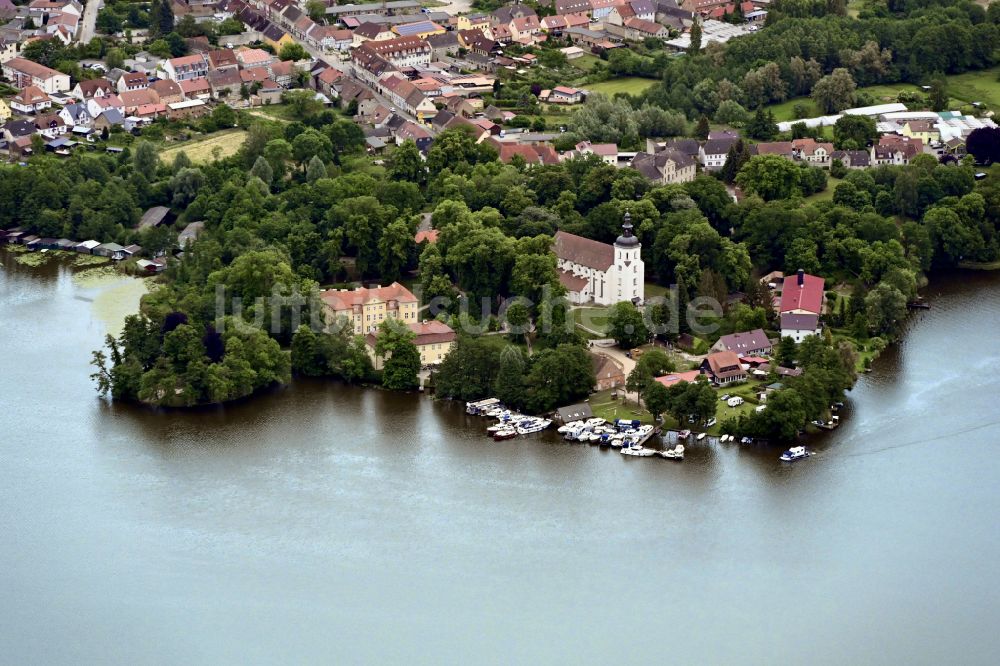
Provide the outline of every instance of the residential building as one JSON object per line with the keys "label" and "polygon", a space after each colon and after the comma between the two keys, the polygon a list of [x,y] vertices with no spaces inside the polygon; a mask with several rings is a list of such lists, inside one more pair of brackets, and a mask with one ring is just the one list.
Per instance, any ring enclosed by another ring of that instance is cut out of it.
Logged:
{"label": "residential building", "polygon": [[789,313],[822,315],[823,307],[825,282],[823,278],[807,274],[801,268],[796,274],[784,277],[779,307],[779,314]]}
{"label": "residential building", "polygon": [[761,329],[756,329],[752,331],[740,332],[722,336],[712,347],[712,351],[731,351],[740,356],[752,356],[771,355],[772,345],[765,332]]}
{"label": "residential building", "polygon": [[737,354],[731,351],[719,351],[707,355],[700,368],[711,377],[715,384],[722,386],[747,381],[747,372],[743,367]]}
{"label": "residential building", "polygon": [[664,148],[652,154],[639,152],[632,161],[631,166],[652,181],[662,184],[681,183],[693,181],[697,174],[696,161],[679,150],[672,148]]}
{"label": "residential building", "polygon": [[395,319],[405,324],[416,324],[418,320],[418,302],[416,297],[408,290],[397,282],[386,287],[360,288],[353,290],[327,290],[321,294],[328,320],[333,323],[343,316],[352,327],[355,334],[362,334],[375,332],[384,320]]}
{"label": "residential building", "polygon": [[593,144],[588,141],[582,141],[575,145],[576,152],[581,156],[594,155],[599,156],[603,162],[612,166],[617,166],[618,152],[618,145],[613,143],[599,144]]}
{"label": "residential building", "polygon": [[834,151],[833,143],[818,142],[814,139],[810,138],[792,140],[793,148],[793,155],[798,159],[814,166],[828,167],[831,162],[831,155]]}
{"label": "residential building", "polygon": [[820,332],[819,315],[815,314],[797,314],[788,312],[780,314],[781,338],[790,337],[797,343],[801,343],[805,338],[814,335],[818,335]]}
{"label": "residential building", "polygon": [[37,132],[49,139],[53,139],[64,134],[68,131],[66,124],[62,118],[58,115],[53,113],[38,115],[34,120],[35,127]]}
{"label": "residential building", "polygon": [[430,64],[431,48],[427,41],[419,37],[398,37],[393,39],[378,41],[371,41],[365,44],[365,48],[369,49],[397,67],[409,67],[419,65],[425,65]]}
{"label": "residential building", "polygon": [[30,85],[25,87],[10,100],[10,108],[14,111],[23,114],[35,114],[47,109],[51,108],[52,104],[51,98],[37,86]]}
{"label": "residential building", "polygon": [[12,113],[10,108],[6,102],[2,99],[0,99],[0,124],[5,123],[11,119]]}
{"label": "residential building", "polygon": [[390,27],[386,25],[370,22],[359,25],[353,32],[353,46],[357,47],[368,41],[384,41],[393,39],[397,37]]}
{"label": "residential building", "polygon": [[644,298],[644,264],[641,258],[641,244],[634,235],[630,217],[626,214],[622,235],[611,245],[560,231],[555,234],[554,249],[560,274],[560,280],[567,288],[570,302],[580,304],[592,301],[599,305],[611,305],[623,301],[641,302]]}
{"label": "residential building", "polygon": [[866,168],[871,165],[871,153],[865,150],[845,150],[835,151],[831,155],[831,162],[839,159],[845,167],[853,169]]}
{"label": "residential building", "polygon": [[595,375],[595,385],[594,390],[601,391],[625,386],[626,378],[623,366],[608,355],[599,354],[590,354]]}
{"label": "residential building", "polygon": [[[434,320],[424,322],[407,324],[407,326],[414,334],[413,342],[419,352],[422,367],[438,365],[451,349],[456,338],[455,331],[442,322]],[[367,348],[375,369],[380,370],[384,368],[384,364],[387,359],[379,356],[374,352],[377,342],[377,332],[373,331],[367,334],[365,338]]]}
{"label": "residential building", "polygon": [[209,69],[209,63],[204,54],[196,54],[170,59],[163,64],[163,68],[166,78],[179,82],[207,76]]}
{"label": "residential building", "polygon": [[93,117],[87,109],[86,104],[82,103],[76,103],[64,106],[62,110],[59,111],[59,115],[68,126],[73,127],[83,127],[88,126],[93,122]]}
{"label": "residential building", "polygon": [[149,87],[149,78],[145,72],[125,72],[118,78],[116,88],[119,93],[130,91],[143,90]]}
{"label": "residential building", "polygon": [[82,101],[86,101],[93,97],[99,97],[114,94],[115,90],[114,84],[105,78],[99,78],[97,79],[87,80],[78,82],[71,92],[73,96]]}
{"label": "residential building", "polygon": [[728,153],[730,149],[737,141],[739,137],[722,137],[720,138],[711,138],[704,143],[701,148],[699,154],[699,160],[706,170],[717,170],[722,168],[725,164]]}
{"label": "residential building", "polygon": [[35,86],[47,94],[53,94],[59,92],[68,92],[70,88],[70,76],[45,66],[20,57],[16,57],[2,64],[2,72],[5,78],[12,82],[14,87],[20,89],[30,86]]}
{"label": "residential building", "polygon": [[550,103],[554,103],[571,105],[580,103],[584,101],[584,91],[565,86],[555,86],[549,93],[546,100]]}

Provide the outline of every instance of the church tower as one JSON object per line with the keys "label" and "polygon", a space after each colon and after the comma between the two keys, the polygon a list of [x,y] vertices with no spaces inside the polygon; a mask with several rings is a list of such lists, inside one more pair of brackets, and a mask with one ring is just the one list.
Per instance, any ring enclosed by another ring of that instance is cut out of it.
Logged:
{"label": "church tower", "polygon": [[614,280],[612,280],[614,298],[614,302],[629,301],[640,303],[644,300],[644,264],[641,258],[641,242],[634,236],[630,213],[626,211],[622,227],[622,235],[617,238],[614,245]]}

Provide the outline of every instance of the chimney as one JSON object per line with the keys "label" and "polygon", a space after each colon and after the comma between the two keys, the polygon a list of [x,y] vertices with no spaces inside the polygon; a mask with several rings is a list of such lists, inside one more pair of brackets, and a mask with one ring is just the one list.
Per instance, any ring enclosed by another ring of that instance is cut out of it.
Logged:
{"label": "chimney", "polygon": [[799,268],[797,272],[797,283],[800,288],[804,286],[804,275],[805,277],[804,269]]}

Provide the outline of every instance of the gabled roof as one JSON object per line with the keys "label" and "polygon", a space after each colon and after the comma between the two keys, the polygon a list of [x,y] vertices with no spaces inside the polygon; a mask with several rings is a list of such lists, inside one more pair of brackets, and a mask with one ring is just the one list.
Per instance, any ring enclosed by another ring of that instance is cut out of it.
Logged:
{"label": "gabled roof", "polygon": [[744,374],[740,360],[736,353],[731,351],[722,351],[709,354],[706,358],[706,362],[715,377],[723,379]]}
{"label": "gabled roof", "polygon": [[816,314],[821,314],[825,282],[823,278],[807,274],[793,274],[785,277],[783,284],[779,311],[783,313],[796,310],[802,310]]}
{"label": "gabled roof", "polygon": [[614,264],[614,250],[613,246],[562,231],[557,231],[554,237],[554,252],[559,259],[574,263],[601,271],[606,271]]}
{"label": "gabled roof", "polygon": [[371,302],[383,302],[392,304],[407,303],[417,303],[417,298],[401,284],[395,282],[385,287],[366,288],[362,287],[351,291],[345,290],[328,290],[322,293],[321,297],[325,304],[336,312],[359,307]]}
{"label": "gabled roof", "polygon": [[783,313],[780,317],[780,324],[782,331],[790,330],[797,331],[816,331],[819,327],[819,316],[816,314],[803,314]]}
{"label": "gabled roof", "polygon": [[741,355],[747,353],[770,348],[771,344],[765,332],[761,329],[757,329],[747,332],[740,332],[722,336],[719,340],[717,344],[726,350],[734,352]]}

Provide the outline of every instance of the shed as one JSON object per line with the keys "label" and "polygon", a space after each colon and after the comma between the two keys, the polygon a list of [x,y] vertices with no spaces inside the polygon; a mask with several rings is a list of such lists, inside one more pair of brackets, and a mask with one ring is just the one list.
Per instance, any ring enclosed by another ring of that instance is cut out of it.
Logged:
{"label": "shed", "polygon": [[98,241],[94,240],[88,240],[77,244],[74,249],[78,252],[86,254],[94,254],[94,249],[101,245]]}
{"label": "shed", "polygon": [[91,253],[95,255],[107,257],[117,260],[125,258],[124,247],[114,242],[97,245]]}
{"label": "shed", "polygon": [[170,209],[163,206],[157,206],[149,209],[144,212],[138,226],[139,230],[158,226],[166,221],[170,214]]}
{"label": "shed", "polygon": [[565,423],[588,419],[594,417],[590,405],[586,403],[582,403],[560,408],[557,411],[557,417],[560,422]]}
{"label": "shed", "polygon": [[178,236],[178,246],[184,248],[188,242],[193,242],[200,234],[204,228],[204,221],[191,222],[182,230]]}

